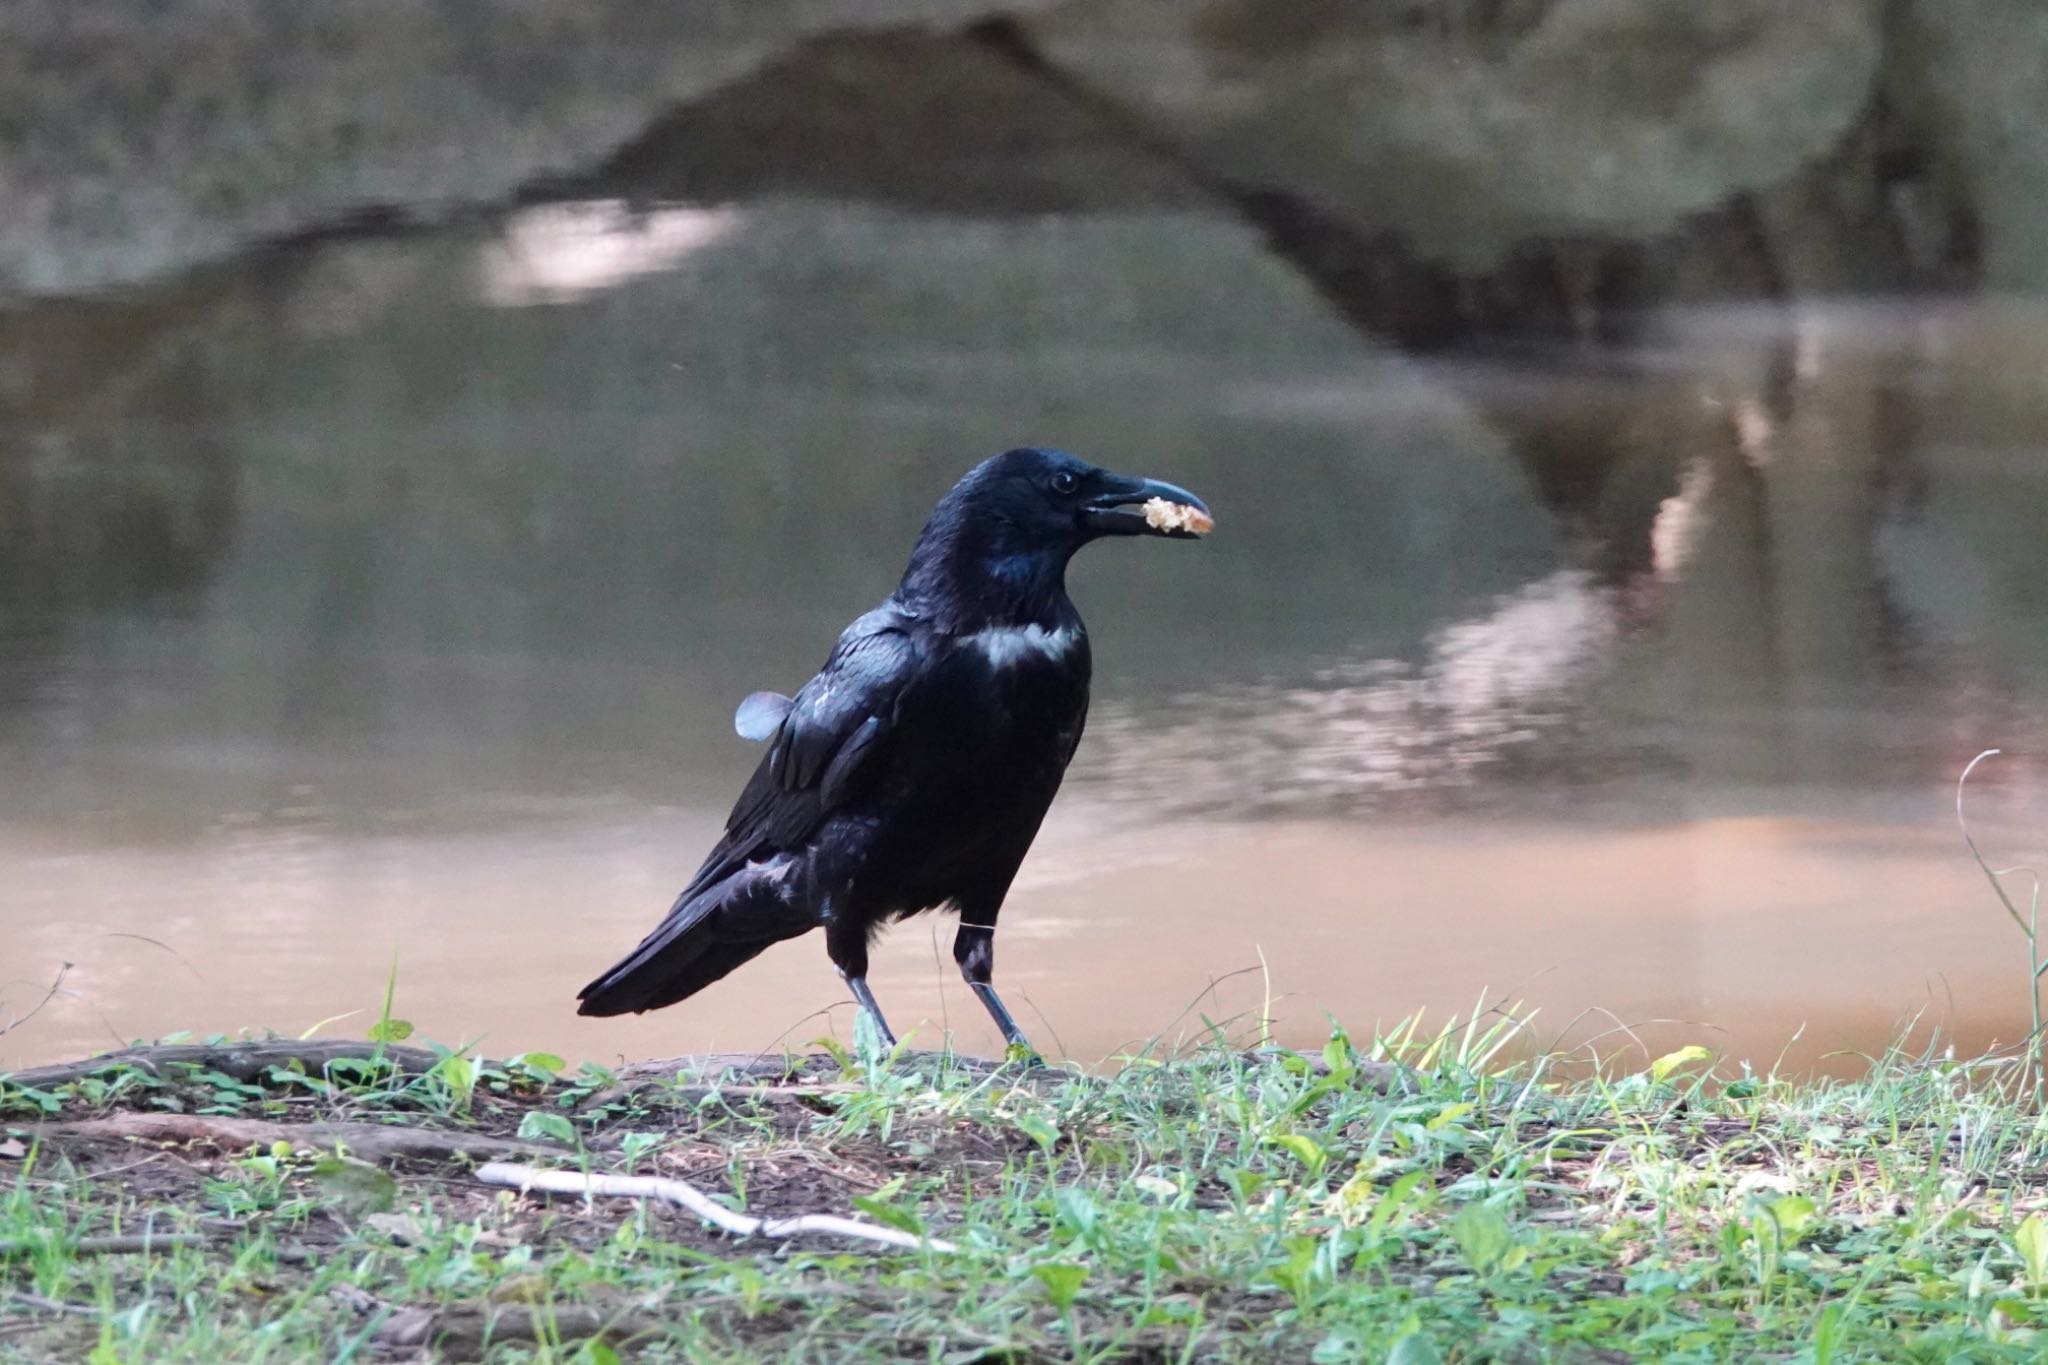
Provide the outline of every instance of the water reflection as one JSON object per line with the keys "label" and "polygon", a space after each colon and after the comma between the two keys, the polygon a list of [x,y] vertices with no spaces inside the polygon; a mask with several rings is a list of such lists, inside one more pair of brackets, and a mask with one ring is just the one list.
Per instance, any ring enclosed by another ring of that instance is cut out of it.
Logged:
{"label": "water reflection", "polygon": [[742,215],[735,209],[665,208],[635,213],[620,199],[541,204],[515,212],[504,225],[502,239],[481,250],[481,296],[488,303],[510,307],[567,302],[594,292],[614,288],[637,277],[673,268],[688,256],[739,229]]}
{"label": "water reflection", "polygon": [[1418,663],[1382,658],[1329,664],[1292,679],[1267,679],[1160,702],[1151,699],[1109,707],[1093,721],[1097,741],[1078,781],[1099,785],[1106,796],[1170,814],[1293,814],[1312,817],[1428,802],[1440,805],[1487,798],[1486,787],[1528,756],[1557,780],[1580,702],[1597,673],[1611,667],[1621,627],[1611,594],[1583,571],[1565,569],[1504,597],[1473,619],[1452,622],[1432,634]]}
{"label": "water reflection", "polygon": [[[2,1063],[180,1027],[301,1026],[375,1002],[396,948],[407,1014],[436,1036],[604,1053],[768,1044],[839,998],[815,943],[770,953],[755,984],[626,1024],[571,1020],[572,989],[655,916],[708,840],[754,754],[728,733],[736,698],[806,677],[841,624],[887,590],[931,501],[967,461],[1010,441],[1050,440],[1201,488],[1225,532],[1179,554],[1092,550],[1074,570],[1101,673],[1093,730],[1006,921],[1005,970],[1069,1050],[1092,1057],[1167,1024],[1209,981],[1266,956],[1290,1037],[1315,1036],[1326,1008],[1356,1025],[1514,989],[1565,1021],[1596,1005],[1772,1055],[1803,1019],[1809,1043],[1872,1045],[1941,978],[1968,989],[1956,1021],[1982,1039],[2024,1021],[2022,1002],[1991,991],[2006,946],[1944,824],[1949,781],[1977,747],[2037,744],[2048,636],[2040,606],[2040,318],[2010,307],[1731,311],[1665,318],[1628,349],[1506,363],[1409,359],[1359,336],[1237,224],[1186,211],[975,219],[792,199],[722,207],[536,206],[497,226],[330,245],[0,330],[12,427],[0,450],[5,667],[0,693],[0,926],[9,978],[77,963],[70,994],[0,1044]],[[878,969],[907,1014],[979,1029],[919,925],[892,939]],[[1988,777],[1986,838],[2020,856],[2043,805],[2033,770],[2017,762]],[[1240,983],[1221,987],[1211,1014],[1255,1005]]]}

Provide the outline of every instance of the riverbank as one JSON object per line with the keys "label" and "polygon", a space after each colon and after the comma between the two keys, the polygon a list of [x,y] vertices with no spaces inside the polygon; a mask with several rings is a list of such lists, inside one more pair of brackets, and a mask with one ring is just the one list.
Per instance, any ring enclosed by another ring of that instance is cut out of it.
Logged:
{"label": "riverbank", "polygon": [[[2012,1096],[2016,1066],[1892,1052],[1857,1080],[1806,1082],[1710,1070],[1702,1048],[1574,1079],[1557,1059],[1514,1061],[1515,1026],[1486,1022],[1294,1055],[1225,1043],[1131,1061],[1115,1076],[1003,1067],[923,1053],[879,1065],[838,1054],[662,1063],[568,1075],[552,1056],[492,1059],[391,1043],[220,1042],[142,1051],[0,1081],[0,1360],[637,1360],[1253,1361],[1992,1360],[2037,1358],[2036,1314],[2048,1313],[2048,1126]],[[731,1233],[686,1208],[622,1197],[524,1192],[544,1170],[657,1178],[708,1195]],[[850,1228],[787,1225],[805,1214],[853,1221]]]}

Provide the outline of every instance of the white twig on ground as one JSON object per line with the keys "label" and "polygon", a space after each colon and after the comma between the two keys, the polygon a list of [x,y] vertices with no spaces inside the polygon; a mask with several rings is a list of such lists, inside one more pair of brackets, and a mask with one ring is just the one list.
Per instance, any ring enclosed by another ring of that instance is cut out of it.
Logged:
{"label": "white twig on ground", "polygon": [[506,1162],[490,1162],[476,1170],[476,1178],[487,1184],[548,1193],[654,1199],[683,1208],[736,1235],[785,1238],[804,1233],[828,1233],[906,1249],[957,1252],[956,1245],[935,1237],[923,1237],[858,1219],[822,1214],[806,1214],[771,1219],[738,1213],[723,1206],[695,1186],[677,1179],[541,1169]]}

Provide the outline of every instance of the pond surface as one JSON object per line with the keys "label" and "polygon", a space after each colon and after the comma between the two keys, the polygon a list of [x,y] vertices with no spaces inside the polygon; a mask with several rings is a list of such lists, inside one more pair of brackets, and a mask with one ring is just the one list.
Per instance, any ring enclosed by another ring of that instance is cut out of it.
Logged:
{"label": "pond surface", "polygon": [[[799,685],[845,622],[888,592],[929,506],[968,464],[1009,444],[1046,443],[1198,490],[1220,521],[1205,544],[1108,543],[1077,560],[1072,586],[1096,640],[1092,729],[1003,916],[997,979],[1043,1046],[1088,1060],[1220,1022],[1247,1036],[1267,1009],[1284,1041],[1521,1001],[1541,1038],[1719,1046],[1763,1065],[1881,1046],[1916,1012],[1973,1048],[2025,1032],[2024,946],[1967,858],[1953,819],[1955,777],[1979,749],[2006,748],[1973,779],[1973,829],[2001,864],[2040,852],[2048,788],[2039,760],[2048,677],[2048,318],[2035,305],[1882,300],[1669,314],[1624,348],[1481,360],[1412,358],[1359,335],[1238,223],[1194,211],[973,217],[774,197],[730,206],[533,205],[492,223],[299,245],[125,295],[15,306],[0,325],[0,1023],[31,1008],[65,962],[63,991],[0,1041],[0,1067],[180,1030],[363,1031],[396,964],[396,1011],[432,1038],[607,1059],[848,1037],[853,1012],[815,937],[783,946],[686,1004],[638,1019],[578,1020],[574,992],[653,924],[708,845],[758,752],[731,734],[732,706],[751,689]],[[873,981],[899,1030],[995,1048],[931,918],[885,939]]]}

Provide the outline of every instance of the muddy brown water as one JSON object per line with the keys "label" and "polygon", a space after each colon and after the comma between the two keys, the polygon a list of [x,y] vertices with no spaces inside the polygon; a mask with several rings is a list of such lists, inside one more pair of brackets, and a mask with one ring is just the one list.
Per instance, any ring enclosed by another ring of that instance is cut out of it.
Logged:
{"label": "muddy brown water", "polygon": [[[795,199],[725,207],[534,206],[490,225],[302,246],[129,294],[0,311],[0,1024],[30,1009],[65,962],[63,991],[0,1039],[0,1067],[182,1030],[363,1031],[396,964],[396,1011],[433,1039],[595,1058],[768,1047],[850,1032],[851,1010],[815,939],[787,944],[685,1005],[634,1020],[578,1020],[573,993],[655,921],[703,852],[755,754],[729,727],[746,691],[800,684],[842,624],[888,591],[928,506],[966,464],[1009,443],[1045,442],[1198,489],[1219,514],[1208,543],[1099,545],[1078,561],[1072,585],[1097,641],[1091,732],[1002,918],[997,979],[1044,1047],[1090,1061],[1220,1022],[1244,1035],[1265,1010],[1286,1042],[1520,1000],[1544,1038],[1704,1042],[1762,1065],[1880,1047],[1916,1012],[1972,1049],[2025,1031],[2024,946],[1965,856],[1952,815],[1955,776],[1980,748],[2007,747],[1973,790],[1977,834],[2001,863],[2038,854],[2048,787],[2038,762],[2048,685],[2046,317],[2032,304],[1869,301],[1672,314],[1624,349],[1486,362],[1413,359],[1359,336],[1235,224],[1192,212],[965,219]],[[885,938],[873,978],[899,1029],[985,1051],[997,1040],[951,968],[943,921],[919,919]]]}

